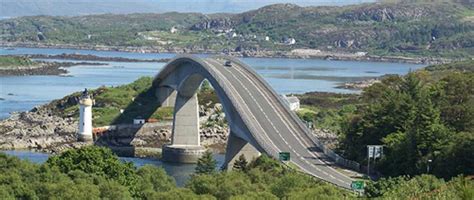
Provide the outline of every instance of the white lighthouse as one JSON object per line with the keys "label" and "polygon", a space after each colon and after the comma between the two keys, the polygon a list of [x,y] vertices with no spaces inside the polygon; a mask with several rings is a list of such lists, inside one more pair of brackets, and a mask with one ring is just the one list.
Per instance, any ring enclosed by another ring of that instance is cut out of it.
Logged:
{"label": "white lighthouse", "polygon": [[80,110],[79,124],[78,139],[79,141],[88,142],[93,142],[92,125],[92,109],[93,101],[90,96],[86,88],[85,90],[80,98],[79,102],[80,106],[79,110]]}

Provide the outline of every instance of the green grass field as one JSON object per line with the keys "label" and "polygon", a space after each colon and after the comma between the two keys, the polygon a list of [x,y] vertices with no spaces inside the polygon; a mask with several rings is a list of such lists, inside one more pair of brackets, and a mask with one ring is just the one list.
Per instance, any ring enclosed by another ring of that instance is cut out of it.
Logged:
{"label": "green grass field", "polygon": [[29,66],[33,65],[35,62],[28,58],[21,57],[15,56],[0,56],[0,68],[18,67]]}

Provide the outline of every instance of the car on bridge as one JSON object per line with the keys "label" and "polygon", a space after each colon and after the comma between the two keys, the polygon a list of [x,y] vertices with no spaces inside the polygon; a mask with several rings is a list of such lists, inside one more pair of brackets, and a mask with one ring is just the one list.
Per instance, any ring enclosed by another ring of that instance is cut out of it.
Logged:
{"label": "car on bridge", "polygon": [[232,62],[230,61],[226,61],[224,64],[224,66],[231,67],[232,66]]}

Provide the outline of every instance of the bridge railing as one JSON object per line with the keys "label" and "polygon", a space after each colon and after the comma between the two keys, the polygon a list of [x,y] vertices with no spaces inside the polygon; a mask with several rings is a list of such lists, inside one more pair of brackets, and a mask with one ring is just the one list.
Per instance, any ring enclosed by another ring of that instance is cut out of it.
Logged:
{"label": "bridge railing", "polygon": [[361,165],[357,162],[350,160],[344,158],[339,155],[332,150],[327,147],[320,141],[315,137],[315,135],[311,129],[310,131],[308,127],[307,130],[309,133],[313,134],[308,137],[315,143],[317,147],[321,149],[324,153],[326,155],[333,160],[337,164],[356,171],[360,171],[361,168],[360,167]]}
{"label": "bridge railing", "polygon": [[344,158],[340,156],[320,142],[315,136],[312,130],[309,129],[294,112],[291,112],[289,107],[283,100],[272,88],[267,82],[263,80],[263,78],[257,75],[257,74],[251,67],[237,59],[227,56],[216,56],[221,57],[232,61],[239,64],[251,74],[264,85],[268,88],[273,95],[281,104],[285,106],[287,110],[289,115],[297,122],[298,126],[302,128],[306,134],[308,138],[313,141],[314,144],[319,148],[331,159],[335,161],[335,163],[345,167],[353,170],[360,171],[360,164],[354,161],[349,160]]}

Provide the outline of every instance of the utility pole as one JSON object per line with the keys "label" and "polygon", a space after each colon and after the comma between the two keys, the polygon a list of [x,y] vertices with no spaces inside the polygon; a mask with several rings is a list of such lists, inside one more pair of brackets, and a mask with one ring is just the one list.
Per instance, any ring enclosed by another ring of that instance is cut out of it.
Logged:
{"label": "utility pole", "polygon": [[430,168],[430,164],[432,161],[430,158],[427,163],[427,174],[429,174]]}
{"label": "utility pole", "polygon": [[367,174],[370,180],[370,159],[373,157],[375,162],[376,158],[381,158],[381,157],[383,153],[383,146],[381,145],[367,145],[368,155],[367,172]]}
{"label": "utility pole", "polygon": [[367,174],[370,180],[370,154],[368,158],[367,170]]}

